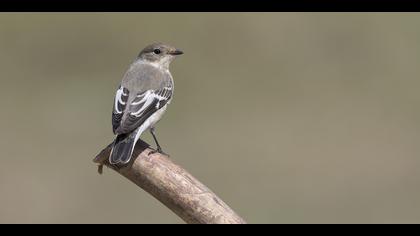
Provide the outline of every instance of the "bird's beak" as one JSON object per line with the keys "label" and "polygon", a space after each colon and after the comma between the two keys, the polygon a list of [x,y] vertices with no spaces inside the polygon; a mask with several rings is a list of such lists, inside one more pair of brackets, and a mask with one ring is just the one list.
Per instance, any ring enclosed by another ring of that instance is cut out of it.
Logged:
{"label": "bird's beak", "polygon": [[169,52],[170,55],[182,55],[183,53],[183,51],[176,49],[174,50]]}

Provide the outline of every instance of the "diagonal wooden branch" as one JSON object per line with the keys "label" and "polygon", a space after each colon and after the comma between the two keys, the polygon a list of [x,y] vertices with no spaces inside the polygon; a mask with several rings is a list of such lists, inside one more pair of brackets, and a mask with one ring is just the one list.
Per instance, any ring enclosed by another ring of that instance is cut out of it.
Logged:
{"label": "diagonal wooden branch", "polygon": [[174,163],[167,157],[158,153],[148,155],[151,150],[148,144],[139,140],[136,145],[132,160],[126,165],[119,167],[109,164],[108,159],[111,148],[111,144],[101,151],[93,161],[99,164],[98,171],[102,174],[102,165],[109,167],[116,171],[152,195],[180,217],[187,223],[220,224],[242,224],[247,223],[209,189],[185,170]]}

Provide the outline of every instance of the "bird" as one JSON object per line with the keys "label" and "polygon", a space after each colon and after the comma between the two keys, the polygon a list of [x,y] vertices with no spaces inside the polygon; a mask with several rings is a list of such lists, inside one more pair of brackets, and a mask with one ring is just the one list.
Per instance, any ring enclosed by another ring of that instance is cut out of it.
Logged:
{"label": "bird", "polygon": [[174,93],[174,81],[169,69],[171,62],[184,52],[174,47],[163,43],[154,43],[147,46],[142,50],[131,64],[125,73],[116,91],[113,105],[112,116],[112,124],[113,132],[116,136],[112,144],[109,160],[109,164],[127,164],[130,160],[136,143],[142,133],[149,130],[155,142],[157,148],[149,153],[149,155],[157,152],[166,155],[163,151],[156,137],[155,131],[155,127],[157,123],[162,117],[171,101]]}

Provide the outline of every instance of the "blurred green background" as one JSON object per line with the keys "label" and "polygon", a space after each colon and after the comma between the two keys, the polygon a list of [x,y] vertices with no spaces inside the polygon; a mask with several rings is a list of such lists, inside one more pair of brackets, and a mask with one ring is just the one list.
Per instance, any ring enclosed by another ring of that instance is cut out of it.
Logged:
{"label": "blurred green background", "polygon": [[[1,108],[0,223],[183,223],[180,219],[156,200],[121,176],[105,167],[103,175],[99,175],[92,158],[112,140],[111,113],[115,91],[128,65],[147,44],[158,41],[174,45],[186,53],[170,66],[176,85],[174,100],[157,128],[159,140],[174,161],[184,167],[214,191],[249,223],[420,223],[420,39],[420,14],[372,13],[149,13],[1,13],[0,18],[0,100]],[[148,133],[142,136],[145,141],[153,143]]]}

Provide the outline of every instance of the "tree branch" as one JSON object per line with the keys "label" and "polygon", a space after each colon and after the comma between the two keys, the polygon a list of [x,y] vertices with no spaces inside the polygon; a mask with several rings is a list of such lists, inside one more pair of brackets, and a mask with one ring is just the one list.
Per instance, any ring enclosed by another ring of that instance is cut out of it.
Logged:
{"label": "tree branch", "polygon": [[147,155],[151,150],[148,144],[139,140],[136,145],[132,160],[128,164],[119,167],[109,164],[108,159],[111,148],[111,144],[101,151],[93,161],[99,164],[98,172],[102,174],[102,166],[104,165],[113,169],[152,195],[166,206],[186,222],[191,223],[216,224],[245,224],[246,222],[208,188],[196,179],[184,169],[174,163],[165,156],[158,153]]}

